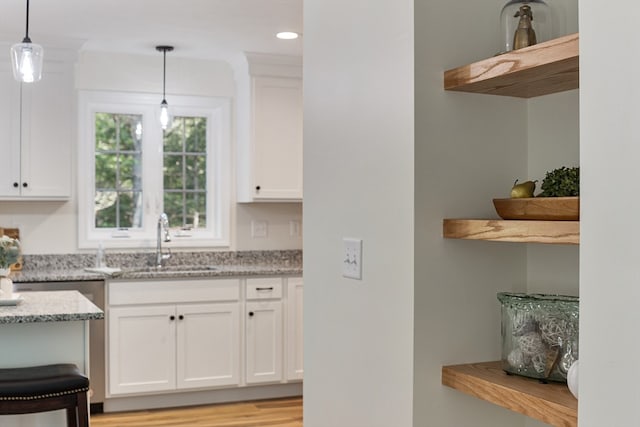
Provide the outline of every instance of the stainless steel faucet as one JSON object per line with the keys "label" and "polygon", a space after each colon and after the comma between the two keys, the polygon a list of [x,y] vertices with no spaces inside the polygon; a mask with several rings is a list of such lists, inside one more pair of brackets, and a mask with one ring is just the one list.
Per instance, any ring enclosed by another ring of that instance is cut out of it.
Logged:
{"label": "stainless steel faucet", "polygon": [[[163,261],[169,259],[171,255],[170,251],[164,255],[162,252],[162,241],[166,242],[170,242],[171,238],[169,232],[169,222],[168,217],[166,213],[162,213],[159,217],[157,225],[157,236],[156,259],[156,263],[157,267],[163,267]],[[162,236],[164,230],[164,238]]]}

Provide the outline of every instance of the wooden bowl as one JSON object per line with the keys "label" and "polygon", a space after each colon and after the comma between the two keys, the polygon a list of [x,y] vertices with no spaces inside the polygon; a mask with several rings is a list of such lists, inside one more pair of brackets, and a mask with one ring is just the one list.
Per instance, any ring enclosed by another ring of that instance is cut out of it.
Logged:
{"label": "wooden bowl", "polygon": [[509,220],[559,220],[574,221],[579,220],[579,214],[580,208],[579,201],[579,197],[536,197],[532,198],[517,198],[493,199],[494,206],[498,214],[502,219]]}

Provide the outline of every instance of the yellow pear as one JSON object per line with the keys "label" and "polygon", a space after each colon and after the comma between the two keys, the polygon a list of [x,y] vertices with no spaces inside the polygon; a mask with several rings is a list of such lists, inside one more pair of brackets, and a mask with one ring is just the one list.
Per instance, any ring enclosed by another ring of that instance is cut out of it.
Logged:
{"label": "yellow pear", "polygon": [[535,181],[528,181],[518,184],[518,180],[516,180],[511,190],[510,198],[529,198],[534,197],[534,193],[537,180]]}

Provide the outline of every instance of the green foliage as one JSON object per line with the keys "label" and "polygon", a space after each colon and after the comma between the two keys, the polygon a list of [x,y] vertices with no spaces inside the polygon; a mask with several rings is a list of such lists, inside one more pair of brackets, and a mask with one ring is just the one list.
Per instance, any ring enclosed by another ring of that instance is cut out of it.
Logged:
{"label": "green foliage", "polygon": [[7,236],[3,234],[0,238],[0,268],[6,269],[18,261],[20,254],[20,244],[18,240]]}
{"label": "green foliage", "polygon": [[537,197],[558,197],[579,196],[579,167],[568,168],[563,166],[550,172],[547,172],[541,186],[542,191]]}
{"label": "green foliage", "polygon": [[[142,157],[142,116],[133,114],[95,113],[95,228],[135,228],[142,227],[143,208]],[[206,227],[207,184],[206,169],[207,152],[206,147],[207,119],[202,117],[175,117],[170,128],[163,135],[163,168],[162,173],[164,200],[163,210],[167,213],[172,227]]]}

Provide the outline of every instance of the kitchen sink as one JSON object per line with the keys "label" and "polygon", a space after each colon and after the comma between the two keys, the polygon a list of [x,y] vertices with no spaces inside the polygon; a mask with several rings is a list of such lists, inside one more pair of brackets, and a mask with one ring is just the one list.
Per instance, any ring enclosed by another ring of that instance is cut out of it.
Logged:
{"label": "kitchen sink", "polygon": [[214,265],[178,265],[174,266],[164,266],[160,267],[156,266],[136,267],[128,268],[121,268],[122,273],[146,273],[175,272],[190,272],[209,271],[213,271],[218,270],[219,267]]}

